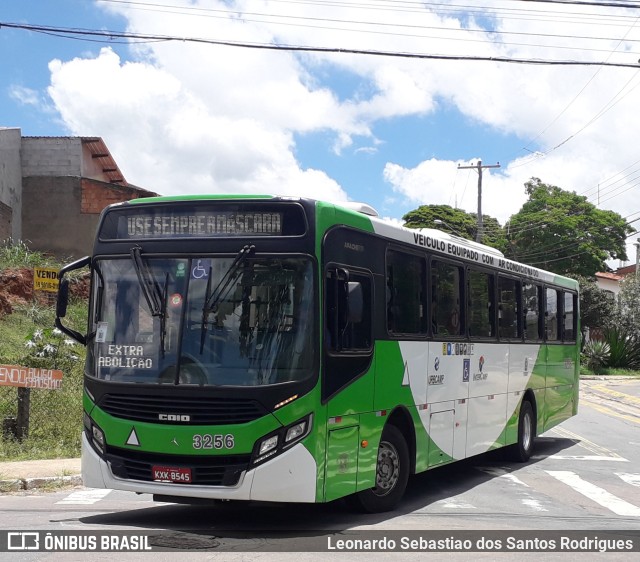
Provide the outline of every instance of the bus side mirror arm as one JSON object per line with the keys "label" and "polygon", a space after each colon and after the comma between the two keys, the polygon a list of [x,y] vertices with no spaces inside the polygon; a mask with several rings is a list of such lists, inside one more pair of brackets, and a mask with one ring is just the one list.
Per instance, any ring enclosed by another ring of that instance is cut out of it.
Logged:
{"label": "bus side mirror arm", "polygon": [[69,289],[69,281],[63,276],[68,272],[91,265],[91,258],[87,256],[62,268],[58,274],[59,284],[56,306],[56,311],[55,326],[65,334],[85,346],[87,342],[87,337],[72,329],[67,327],[60,320],[66,316],[68,303]]}

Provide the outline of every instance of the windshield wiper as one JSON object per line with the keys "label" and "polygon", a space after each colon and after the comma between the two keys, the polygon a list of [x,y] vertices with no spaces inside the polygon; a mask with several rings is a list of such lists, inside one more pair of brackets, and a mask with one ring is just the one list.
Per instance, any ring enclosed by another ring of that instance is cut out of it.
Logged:
{"label": "windshield wiper", "polygon": [[151,272],[145,261],[143,261],[140,246],[134,246],[131,250],[131,255],[139,282],[142,291],[152,316],[160,318],[160,325],[161,353],[164,358],[165,346],[166,318],[166,307],[168,292],[169,273],[166,274],[164,286],[161,288]]}
{"label": "windshield wiper", "polygon": [[203,351],[207,325],[207,319],[209,314],[217,311],[218,304],[229,291],[235,278],[236,273],[243,262],[255,249],[255,245],[245,245],[238,253],[229,267],[212,292],[210,294],[210,289],[212,272],[212,268],[210,267],[202,312],[200,355]]}

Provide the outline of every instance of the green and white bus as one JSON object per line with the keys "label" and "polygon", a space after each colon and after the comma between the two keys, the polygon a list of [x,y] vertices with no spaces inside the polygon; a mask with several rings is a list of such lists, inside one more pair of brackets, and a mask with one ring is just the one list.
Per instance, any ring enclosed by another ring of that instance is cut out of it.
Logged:
{"label": "green and white bus", "polygon": [[[506,446],[517,461],[529,460],[536,436],[578,412],[579,345],[578,286],[576,281],[509,260],[492,248],[432,229],[411,230],[381,220],[367,204],[335,204],[298,197],[218,196],[151,197],[110,206],[101,214],[93,254],[62,269],[56,325],[87,346],[84,389],[83,477],[85,486],[153,494],[157,500],[189,503],[203,499],[326,502],[346,496],[365,511],[392,510],[402,498],[409,475]],[[64,325],[70,270],[90,267],[91,287],[86,336]]]}

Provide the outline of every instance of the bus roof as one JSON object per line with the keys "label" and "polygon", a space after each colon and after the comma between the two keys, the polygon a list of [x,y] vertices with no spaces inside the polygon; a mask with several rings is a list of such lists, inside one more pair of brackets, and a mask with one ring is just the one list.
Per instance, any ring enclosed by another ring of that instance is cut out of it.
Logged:
{"label": "bus roof", "polygon": [[438,230],[429,228],[411,229],[387,219],[380,218],[376,210],[368,204],[359,202],[333,202],[301,197],[258,194],[195,194],[151,197],[135,199],[116,205],[181,202],[240,200],[306,201],[324,208],[332,207],[336,211],[341,211],[355,218],[359,216],[370,224],[373,231],[381,236],[432,250],[442,254],[477,262],[510,273],[539,279],[576,290],[579,284],[573,279],[505,258],[503,253],[492,247]]}

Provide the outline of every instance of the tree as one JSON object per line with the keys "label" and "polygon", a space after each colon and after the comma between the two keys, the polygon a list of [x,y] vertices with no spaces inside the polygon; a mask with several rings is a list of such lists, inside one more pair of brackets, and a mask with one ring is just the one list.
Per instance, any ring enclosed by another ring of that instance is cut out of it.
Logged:
{"label": "tree", "polygon": [[[454,208],[448,205],[424,205],[407,213],[402,217],[405,222],[405,226],[409,228],[433,228],[471,240],[475,240],[477,229],[477,214]],[[502,228],[497,219],[487,215],[483,215],[483,234],[482,243],[498,249],[502,251],[506,245],[506,239]]]}
{"label": "tree", "polygon": [[616,322],[616,302],[613,293],[601,289],[593,278],[589,278],[578,275],[569,275],[580,283],[580,307],[581,327],[583,334],[586,333],[586,328],[600,328],[605,329],[613,326]]}
{"label": "tree", "polygon": [[618,213],[599,209],[584,197],[541,182],[539,178],[533,178],[524,185],[529,198],[518,213],[512,216],[505,227],[507,242],[505,254],[510,258],[561,274],[571,273],[591,277],[598,271],[608,271],[606,260],[615,259],[626,260],[625,240],[634,231]]}
{"label": "tree", "polygon": [[616,321],[616,325],[628,333],[637,335],[635,336],[640,338],[640,279],[634,275],[629,275],[620,282],[621,289],[618,295]]}

